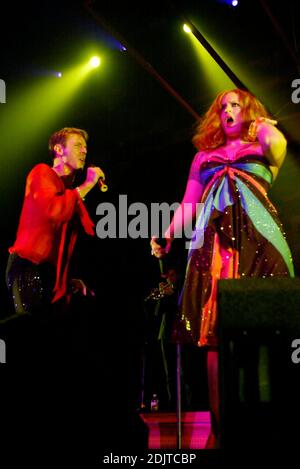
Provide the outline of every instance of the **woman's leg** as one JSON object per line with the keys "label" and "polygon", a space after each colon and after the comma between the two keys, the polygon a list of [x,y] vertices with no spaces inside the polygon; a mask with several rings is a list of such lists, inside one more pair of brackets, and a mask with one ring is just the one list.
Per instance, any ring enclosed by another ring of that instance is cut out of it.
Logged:
{"label": "woman's leg", "polygon": [[210,349],[207,353],[207,364],[208,386],[209,401],[211,416],[211,430],[206,446],[207,449],[212,448],[219,448],[220,444],[220,406],[219,385],[218,362],[218,351],[215,349]]}

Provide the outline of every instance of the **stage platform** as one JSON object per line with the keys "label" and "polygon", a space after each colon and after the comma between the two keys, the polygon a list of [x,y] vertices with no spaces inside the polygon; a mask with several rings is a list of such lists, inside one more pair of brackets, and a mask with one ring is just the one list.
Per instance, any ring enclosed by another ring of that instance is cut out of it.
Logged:
{"label": "stage platform", "polygon": [[[162,412],[153,412],[151,413],[141,413],[140,416],[147,427],[149,432],[148,441],[148,449],[173,449],[178,448],[178,440],[177,436],[178,430],[177,417],[176,413]],[[183,412],[181,416],[181,449],[204,449],[210,430],[210,413],[207,411],[198,411],[196,412]]]}

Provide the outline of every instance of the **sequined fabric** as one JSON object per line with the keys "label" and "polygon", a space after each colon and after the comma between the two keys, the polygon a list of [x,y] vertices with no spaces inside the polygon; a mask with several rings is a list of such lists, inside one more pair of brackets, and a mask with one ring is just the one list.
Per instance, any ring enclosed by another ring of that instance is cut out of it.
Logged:
{"label": "sequined fabric", "polygon": [[20,315],[25,314],[37,314],[45,316],[48,312],[51,301],[52,293],[55,277],[55,269],[50,264],[46,263],[37,265],[27,260],[22,258],[15,254],[10,254],[8,261],[6,275],[7,286],[13,299],[14,306],[16,313]]}
{"label": "sequined fabric", "polygon": [[[204,229],[204,241],[202,246],[196,246],[191,243],[188,259],[185,280],[180,299],[180,314],[174,328],[172,339],[183,342],[192,342],[199,345],[216,346],[218,342],[217,335],[217,279],[224,278],[259,277],[265,278],[275,276],[279,277],[294,276],[292,258],[277,211],[267,197],[267,193],[272,181],[272,175],[269,169],[267,160],[261,156],[244,154],[234,161],[225,161],[221,158],[211,158],[202,165],[198,176],[205,188],[202,200],[204,208],[196,222],[195,229]],[[201,239],[201,235],[194,238]]]}

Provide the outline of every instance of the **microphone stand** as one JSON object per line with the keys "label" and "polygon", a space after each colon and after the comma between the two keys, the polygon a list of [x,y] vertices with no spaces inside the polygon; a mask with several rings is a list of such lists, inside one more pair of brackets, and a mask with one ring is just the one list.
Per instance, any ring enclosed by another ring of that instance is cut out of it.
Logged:
{"label": "microphone stand", "polygon": [[[178,342],[176,342],[176,419],[177,429],[176,433],[177,449],[182,449],[182,413],[181,382],[181,344]],[[163,260],[159,258],[159,264],[160,272],[163,276],[164,272],[164,267]]]}
{"label": "microphone stand", "polygon": [[176,410],[177,432],[177,448],[181,450],[182,434],[182,411],[181,404],[182,400],[181,399],[181,345],[178,341],[176,344]]}

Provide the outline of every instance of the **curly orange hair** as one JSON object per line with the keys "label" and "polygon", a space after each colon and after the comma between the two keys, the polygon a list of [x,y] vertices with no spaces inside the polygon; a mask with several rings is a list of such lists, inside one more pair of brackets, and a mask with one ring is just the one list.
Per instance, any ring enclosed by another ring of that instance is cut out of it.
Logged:
{"label": "curly orange hair", "polygon": [[222,101],[224,96],[231,92],[238,94],[242,111],[243,123],[243,128],[241,136],[245,141],[248,141],[247,133],[250,123],[258,117],[268,117],[269,115],[263,104],[249,92],[239,89],[234,89],[227,91],[223,91],[219,93],[205,114],[196,125],[196,131],[192,139],[194,146],[199,150],[207,150],[216,148],[224,144],[226,140],[226,137],[221,124],[220,112],[222,107]]}

